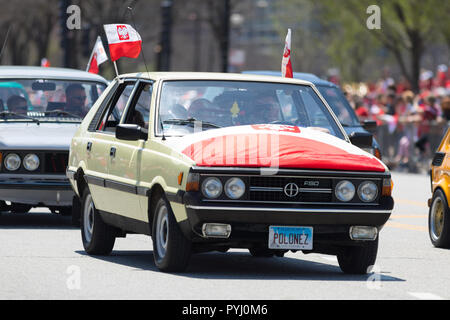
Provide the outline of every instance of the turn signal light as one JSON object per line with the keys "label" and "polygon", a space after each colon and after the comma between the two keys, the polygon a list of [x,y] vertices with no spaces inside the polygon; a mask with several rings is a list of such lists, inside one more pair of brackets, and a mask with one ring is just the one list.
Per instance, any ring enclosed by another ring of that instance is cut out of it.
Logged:
{"label": "turn signal light", "polygon": [[391,196],[392,194],[393,187],[393,183],[392,179],[383,179],[382,194],[382,196]]}
{"label": "turn signal light", "polygon": [[200,176],[198,173],[189,173],[187,180],[186,187],[186,191],[189,192],[195,192],[200,190],[199,184]]}

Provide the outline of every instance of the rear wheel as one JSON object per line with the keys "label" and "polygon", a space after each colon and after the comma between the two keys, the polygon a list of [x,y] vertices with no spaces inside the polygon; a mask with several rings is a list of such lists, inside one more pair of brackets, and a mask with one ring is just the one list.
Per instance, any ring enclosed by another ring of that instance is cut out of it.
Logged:
{"label": "rear wheel", "polygon": [[116,228],[106,224],[102,219],[94,204],[93,199],[87,187],[84,192],[82,203],[81,230],[83,245],[86,252],[91,255],[106,255],[110,254],[114,246],[116,235]]}
{"label": "rear wheel", "polygon": [[176,221],[173,213],[168,202],[162,195],[157,202],[154,210],[152,231],[153,249],[154,260],[156,265],[161,271],[168,272],[180,272],[185,270],[189,261],[191,253],[191,243],[184,235],[181,230]]}
{"label": "rear wheel", "polygon": [[435,247],[446,248],[450,248],[450,214],[448,204],[445,195],[441,190],[438,190],[434,193],[433,197],[429,212],[429,217],[428,221],[429,227],[429,235],[432,243]]}
{"label": "rear wheel", "polygon": [[378,248],[378,238],[374,241],[370,241],[363,244],[365,245],[347,247],[340,253],[337,256],[339,265],[341,269],[344,273],[351,274],[366,274],[370,272],[369,267],[374,265],[376,260]]}

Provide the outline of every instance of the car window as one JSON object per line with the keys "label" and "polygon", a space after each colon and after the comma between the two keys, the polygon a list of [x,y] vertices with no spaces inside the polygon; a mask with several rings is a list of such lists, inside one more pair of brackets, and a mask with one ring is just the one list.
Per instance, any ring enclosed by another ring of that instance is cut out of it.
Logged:
{"label": "car window", "polygon": [[27,117],[39,118],[39,121],[62,121],[65,119],[69,119],[81,121],[89,111],[92,106],[105,89],[107,84],[88,81],[78,81],[46,79],[13,79],[5,81],[0,81],[0,111],[7,115],[9,120],[13,119],[16,115],[20,120]]}
{"label": "car window", "polygon": [[115,127],[119,124],[124,111],[132,93],[135,86],[135,82],[134,81],[130,82],[126,82],[118,87],[116,93],[111,100],[107,108],[102,120],[96,130],[103,131],[115,132]]}
{"label": "car window", "polygon": [[337,116],[342,125],[350,127],[355,126],[360,126],[360,123],[354,111],[340,90],[340,89],[334,87],[318,86],[318,89],[324,98]]}
{"label": "car window", "polygon": [[152,91],[152,84],[144,82],[139,84],[139,85],[132,102],[128,109],[128,113],[126,117],[125,124],[136,124],[144,128],[148,129],[149,117],[151,99]]}
{"label": "car window", "polygon": [[172,135],[176,136],[188,134],[198,130],[202,131],[231,126],[263,124],[282,124],[305,127],[320,127],[325,131],[342,139],[346,137],[339,128],[335,119],[311,86],[264,82],[216,81],[167,81],[163,83],[159,105],[158,134]]}

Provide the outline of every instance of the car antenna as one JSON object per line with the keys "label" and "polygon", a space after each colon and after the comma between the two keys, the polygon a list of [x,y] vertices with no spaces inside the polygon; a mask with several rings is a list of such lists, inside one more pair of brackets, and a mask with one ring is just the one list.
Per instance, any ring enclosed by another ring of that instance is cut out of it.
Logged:
{"label": "car antenna", "polygon": [[[132,5],[130,5],[129,7],[128,5],[128,10],[129,10],[131,14],[131,18],[133,26],[133,28],[137,31],[138,31],[134,18]],[[149,73],[149,71],[147,65],[143,48],[142,44],[142,40],[140,43],[141,48],[141,52],[143,60],[147,73]],[[133,4],[133,6],[136,2],[136,0],[135,0]]]}
{"label": "car antenna", "polygon": [[3,55],[4,50],[6,46],[9,36],[10,30],[11,30],[11,26],[9,26],[4,42],[0,53],[0,61],[1,63],[1,59]]}
{"label": "car antenna", "polygon": [[[128,5],[128,10],[130,11],[133,27],[137,32],[138,30],[136,24],[134,20],[133,9],[131,4],[129,7]],[[141,52],[143,60],[147,73],[149,73],[149,72],[146,61],[144,51],[142,45],[142,41],[141,43]],[[166,139],[164,131],[163,123],[160,117],[159,119],[162,132],[162,140],[165,141]],[[133,4],[134,5],[137,1],[135,0]]]}

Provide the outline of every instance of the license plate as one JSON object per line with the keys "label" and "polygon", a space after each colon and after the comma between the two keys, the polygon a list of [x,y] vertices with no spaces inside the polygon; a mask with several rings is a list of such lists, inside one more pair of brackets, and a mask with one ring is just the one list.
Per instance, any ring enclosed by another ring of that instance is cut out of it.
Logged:
{"label": "license plate", "polygon": [[313,250],[313,227],[302,227],[280,226],[269,226],[269,249],[278,249],[301,250]]}

